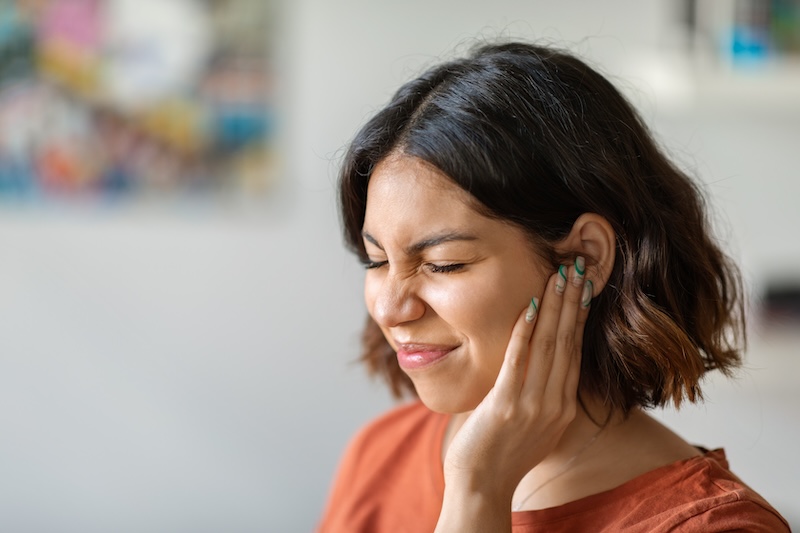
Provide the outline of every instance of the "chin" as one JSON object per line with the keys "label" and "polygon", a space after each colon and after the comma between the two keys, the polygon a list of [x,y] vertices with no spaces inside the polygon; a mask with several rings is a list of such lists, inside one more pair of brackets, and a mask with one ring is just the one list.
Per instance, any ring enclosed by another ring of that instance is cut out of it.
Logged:
{"label": "chin", "polygon": [[435,390],[425,390],[425,387],[416,386],[417,393],[422,403],[432,411],[444,414],[456,414],[471,411],[475,409],[486,395],[465,395],[463,390],[455,392],[451,390],[445,390],[441,387],[435,388]]}

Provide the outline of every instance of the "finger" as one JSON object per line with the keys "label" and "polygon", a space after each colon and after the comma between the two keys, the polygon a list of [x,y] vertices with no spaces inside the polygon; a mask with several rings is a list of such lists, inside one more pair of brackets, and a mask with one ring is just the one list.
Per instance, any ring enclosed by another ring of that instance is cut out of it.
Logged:
{"label": "finger", "polygon": [[495,386],[496,394],[507,399],[516,400],[524,383],[530,356],[529,344],[534,327],[537,320],[539,302],[538,298],[532,298],[530,304],[520,315],[514,325],[504,358]]}
{"label": "finger", "polygon": [[576,325],[576,349],[565,382],[564,393],[566,398],[576,398],[579,385],[582,355],[583,335],[590,308],[594,290],[594,286],[592,281],[587,279],[584,284]]}
{"label": "finger", "polygon": [[580,354],[582,349],[583,329],[587,312],[583,305],[585,281],[585,260],[581,257],[577,257],[569,272],[568,282],[565,288],[562,307],[558,326],[555,356],[548,381],[546,393],[548,400],[557,401],[562,397],[569,394],[567,383],[568,378],[574,374],[573,368],[580,365]]}
{"label": "finger", "polygon": [[539,401],[544,391],[550,372],[556,348],[556,338],[559,319],[562,303],[562,292],[566,277],[566,267],[562,267],[548,280],[540,306],[539,312],[529,349],[531,353],[527,371],[525,393],[533,402]]}
{"label": "finger", "polygon": [[592,301],[594,294],[594,285],[592,280],[587,279],[584,283],[581,294],[580,302],[576,319],[575,334],[576,356],[581,356],[584,335],[584,331]]}
{"label": "finger", "polygon": [[585,324],[588,317],[589,311],[594,294],[594,285],[591,279],[587,279],[584,284],[584,285],[581,297],[580,310],[578,314],[578,324],[581,328]]}

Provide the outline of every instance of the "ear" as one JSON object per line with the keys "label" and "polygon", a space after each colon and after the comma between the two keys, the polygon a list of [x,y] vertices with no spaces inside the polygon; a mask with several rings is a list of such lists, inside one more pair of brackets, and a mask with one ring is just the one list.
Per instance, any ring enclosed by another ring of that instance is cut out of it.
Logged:
{"label": "ear", "polygon": [[600,215],[593,213],[583,213],[575,222],[568,236],[556,245],[555,249],[558,253],[573,257],[580,255],[586,259],[586,279],[591,279],[594,286],[594,296],[598,295],[604,288],[610,277],[614,266],[616,250],[616,234],[608,220]]}

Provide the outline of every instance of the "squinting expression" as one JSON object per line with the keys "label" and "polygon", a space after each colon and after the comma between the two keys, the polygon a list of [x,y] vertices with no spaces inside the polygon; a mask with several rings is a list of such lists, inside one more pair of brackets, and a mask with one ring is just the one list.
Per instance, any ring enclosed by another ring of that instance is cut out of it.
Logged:
{"label": "squinting expression", "polygon": [[535,253],[530,241],[519,227],[480,214],[472,205],[472,197],[434,167],[416,158],[391,154],[376,166],[369,182],[363,236],[369,260],[365,282],[365,299],[369,311],[398,355],[399,364],[412,380],[422,401],[434,411],[454,413],[473,410],[493,386],[501,366],[514,322],[524,310],[532,296],[541,296],[549,271],[547,264]]}

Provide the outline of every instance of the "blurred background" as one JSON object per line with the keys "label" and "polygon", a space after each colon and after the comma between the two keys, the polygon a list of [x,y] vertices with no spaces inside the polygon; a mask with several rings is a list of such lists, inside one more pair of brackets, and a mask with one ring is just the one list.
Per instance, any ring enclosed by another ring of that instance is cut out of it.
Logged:
{"label": "blurred background", "polygon": [[362,270],[342,247],[336,210],[335,177],[343,146],[400,84],[427,66],[484,40],[520,38],[551,43],[575,51],[605,73],[632,99],[674,160],[705,185],[717,234],[743,268],[750,294],[750,345],[745,369],[732,381],[709,377],[705,404],[655,413],[694,444],[726,448],[733,469],[800,528],[800,470],[794,446],[800,439],[800,273],[800,175],[800,6],[797,0],[444,1],[292,0],[0,0],[0,505],[0,532],[127,532],[310,532],[320,515],[339,456],[355,429],[393,404],[383,385],[369,381],[355,362],[364,310],[361,293]]}

